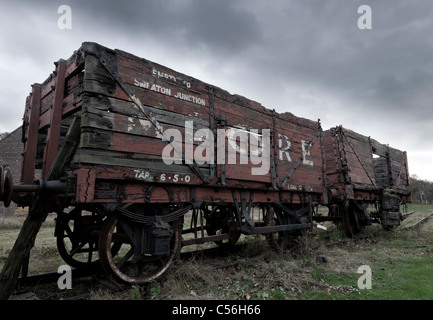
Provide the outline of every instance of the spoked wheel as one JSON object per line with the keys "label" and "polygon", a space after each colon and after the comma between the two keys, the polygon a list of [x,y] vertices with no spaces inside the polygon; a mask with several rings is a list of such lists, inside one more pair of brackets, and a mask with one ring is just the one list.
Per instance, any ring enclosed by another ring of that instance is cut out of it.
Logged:
{"label": "spoked wheel", "polygon": [[[99,253],[102,264],[107,273],[112,274],[118,281],[134,284],[144,284],[162,275],[167,269],[173,260],[180,246],[180,228],[181,224],[175,222],[165,230],[172,233],[168,240],[155,239],[152,232],[156,230],[149,226],[134,222],[121,215],[117,216],[113,214],[106,220],[102,229],[99,241]],[[122,249],[115,257],[112,253],[112,248],[114,243],[122,242]],[[134,211],[139,212],[141,208],[135,208]],[[167,226],[163,221],[161,225]]]}
{"label": "spoked wheel", "polygon": [[227,247],[235,245],[239,239],[241,234],[237,228],[237,224],[234,209],[226,206],[214,206],[211,212],[206,218],[206,230],[209,236],[213,236],[211,235],[229,234],[229,238],[225,240],[218,240],[214,242],[220,246],[227,246]]}
{"label": "spoked wheel", "polygon": [[11,169],[9,165],[5,165],[1,166],[0,164],[0,201],[3,201],[3,205],[8,208],[11,202],[13,190],[13,182],[12,173]]}
{"label": "spoked wheel", "polygon": [[[295,237],[287,231],[279,231],[281,232],[270,233],[266,234],[266,239],[270,248],[276,251],[283,251],[291,247],[293,243]],[[284,215],[280,210],[275,210],[274,207],[270,207],[267,211],[265,217],[265,226],[275,226],[288,224],[287,218]]]}
{"label": "spoked wheel", "polygon": [[[100,231],[102,227],[104,215],[96,210],[90,211],[83,210],[79,208],[74,208],[71,212],[59,214],[56,220],[56,229],[55,233],[57,241],[57,245],[58,251],[63,260],[71,266],[78,269],[89,268],[94,268],[99,266],[98,244]],[[120,248],[120,244],[117,244],[112,247],[112,254],[116,254]]]}
{"label": "spoked wheel", "polygon": [[345,201],[343,205],[342,216],[342,222],[344,230],[347,236],[351,238],[358,234],[361,230],[362,228],[359,223],[358,218],[357,212],[357,208],[353,202],[349,201]]}

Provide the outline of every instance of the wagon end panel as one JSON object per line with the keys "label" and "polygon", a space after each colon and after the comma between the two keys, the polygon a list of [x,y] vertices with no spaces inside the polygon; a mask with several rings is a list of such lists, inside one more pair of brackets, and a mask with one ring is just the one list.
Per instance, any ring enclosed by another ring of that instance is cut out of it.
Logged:
{"label": "wagon end panel", "polygon": [[345,179],[344,175],[345,171],[343,169],[341,158],[340,156],[339,139],[335,128],[332,128],[323,132],[323,140],[325,160],[325,166],[327,181],[327,185],[330,187],[338,186],[340,184],[344,183]]}
{"label": "wagon end panel", "polygon": [[21,177],[21,183],[30,184],[37,178],[46,178],[52,166],[58,152],[64,141],[67,132],[74,117],[80,109],[82,104],[82,84],[84,64],[83,58],[81,52],[77,51],[67,60],[62,59],[55,63],[56,68],[42,84],[33,84],[31,93],[27,99],[23,119],[22,133],[23,151],[23,161]]}
{"label": "wagon end panel", "polygon": [[349,199],[375,200],[374,192],[377,188],[376,178],[374,168],[373,159],[369,142],[369,138],[347,129],[340,126],[330,129],[324,132],[324,144],[327,182],[327,186],[334,200],[339,201]]}
{"label": "wagon end panel", "polygon": [[342,142],[344,147],[344,154],[347,160],[349,179],[351,183],[356,185],[375,188],[377,187],[372,153],[369,138],[365,136],[348,129],[342,128],[341,133]]}
{"label": "wagon end panel", "polygon": [[401,151],[386,144],[382,144],[372,138],[370,142],[371,144],[372,152],[374,156],[375,169],[378,182],[382,188],[394,188],[399,193],[404,194],[408,194],[409,186],[409,172],[407,154],[405,151]]}

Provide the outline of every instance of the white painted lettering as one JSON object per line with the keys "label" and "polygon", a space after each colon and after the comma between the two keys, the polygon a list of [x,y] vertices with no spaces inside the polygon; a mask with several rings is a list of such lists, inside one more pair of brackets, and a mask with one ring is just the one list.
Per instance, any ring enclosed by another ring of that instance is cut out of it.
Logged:
{"label": "white painted lettering", "polygon": [[[206,106],[206,100],[202,98],[192,95],[180,92],[176,92],[176,94],[172,95],[172,89],[156,84],[155,83],[151,85],[148,81],[140,81],[134,78],[134,85],[137,87],[143,88],[159,93],[176,98],[182,100],[191,102],[199,105]],[[153,72],[153,76],[158,75],[158,77],[166,77],[158,71],[154,69]],[[184,81],[187,87],[190,88],[190,84]],[[168,78],[171,78],[170,75],[167,75]]]}
{"label": "white painted lettering", "polygon": [[291,143],[286,135],[279,134],[279,158],[282,162],[284,159],[284,157],[285,155],[287,159],[290,163],[292,160],[289,152],[290,146],[291,148]]}
{"label": "white painted lettering", "polygon": [[314,164],[312,160],[309,160],[310,157],[311,159],[311,147],[312,147],[311,143],[305,142],[307,141],[302,140],[301,143],[302,147],[302,151],[303,163],[305,165],[313,166]]}

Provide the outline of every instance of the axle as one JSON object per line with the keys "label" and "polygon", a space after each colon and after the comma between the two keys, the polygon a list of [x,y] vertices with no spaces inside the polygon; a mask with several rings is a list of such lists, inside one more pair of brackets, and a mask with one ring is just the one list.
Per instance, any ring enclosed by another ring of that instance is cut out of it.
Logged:
{"label": "axle", "polygon": [[[5,207],[9,207],[11,202],[13,198],[13,194],[24,193],[31,193],[36,192],[46,194],[60,194],[66,192],[66,183],[59,180],[47,181],[40,179],[35,181],[35,184],[13,184],[13,179],[11,170],[9,165],[0,165],[0,202],[2,201]],[[14,199],[15,202],[20,203]],[[21,197],[17,197],[18,200]]]}

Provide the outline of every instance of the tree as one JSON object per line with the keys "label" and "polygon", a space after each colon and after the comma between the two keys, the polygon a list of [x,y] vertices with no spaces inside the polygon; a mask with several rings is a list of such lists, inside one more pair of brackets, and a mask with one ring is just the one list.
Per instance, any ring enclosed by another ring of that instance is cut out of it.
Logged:
{"label": "tree", "polygon": [[411,192],[412,196],[412,201],[415,203],[420,203],[425,200],[430,204],[433,200],[433,182],[427,181],[428,180],[423,180],[416,175],[411,175],[410,178],[410,186],[409,188]]}

